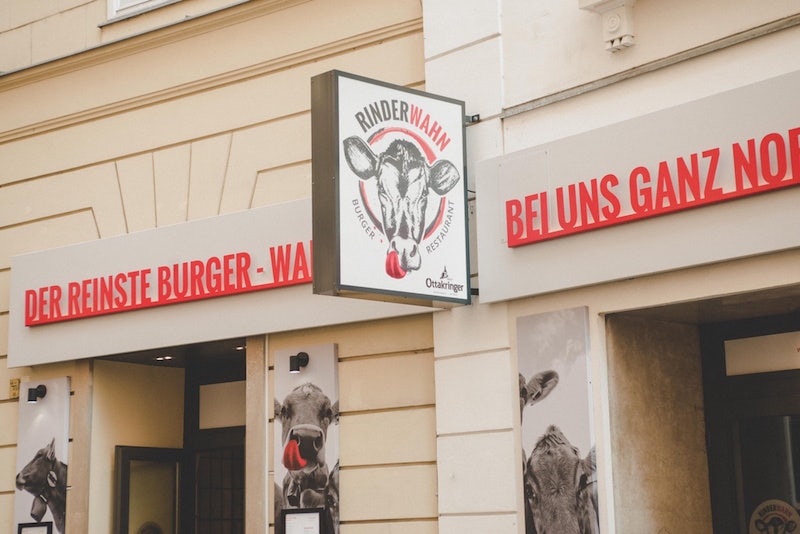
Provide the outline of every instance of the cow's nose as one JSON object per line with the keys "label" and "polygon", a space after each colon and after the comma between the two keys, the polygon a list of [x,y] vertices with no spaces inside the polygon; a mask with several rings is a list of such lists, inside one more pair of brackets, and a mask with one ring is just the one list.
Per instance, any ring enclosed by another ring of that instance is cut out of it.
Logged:
{"label": "cow's nose", "polygon": [[421,259],[419,253],[419,248],[417,244],[412,242],[410,247],[407,249],[403,255],[403,259],[405,264],[405,270],[416,270],[420,268],[421,263]]}
{"label": "cow's nose", "polygon": [[297,441],[300,454],[303,459],[310,460],[316,458],[317,454],[322,448],[324,444],[324,438],[321,429],[307,428],[297,428],[292,430],[290,438]]}
{"label": "cow's nose", "polygon": [[410,271],[419,269],[421,264],[421,260],[419,252],[419,245],[413,240],[396,237],[391,243],[391,248],[397,252],[399,259],[401,268],[406,271]]}

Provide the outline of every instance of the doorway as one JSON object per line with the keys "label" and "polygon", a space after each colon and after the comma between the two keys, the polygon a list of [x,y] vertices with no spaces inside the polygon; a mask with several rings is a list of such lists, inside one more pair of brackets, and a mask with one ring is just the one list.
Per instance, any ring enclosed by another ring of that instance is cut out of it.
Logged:
{"label": "doorway", "polygon": [[244,382],[246,373],[244,345],[243,340],[232,353],[222,355],[205,350],[187,356],[185,368],[184,445],[183,449],[185,472],[182,485],[181,532],[188,534],[238,534],[244,532],[245,468],[245,437],[244,408],[246,403]]}
{"label": "doorway", "polygon": [[[800,371],[788,369],[728,376],[725,361],[725,341],[800,331],[800,286],[796,285],[625,311],[606,316],[606,352],[608,360],[611,459],[614,469],[615,522],[618,532],[713,532],[719,534],[750,534],[745,525],[746,506],[744,493],[736,480],[751,484],[746,471],[759,473],[766,468],[756,464],[745,466],[746,472],[739,475],[741,453],[753,449],[751,444],[735,442],[734,430],[752,436],[756,444],[763,444],[769,424],[756,421],[734,427],[734,421],[752,416],[789,416],[800,413],[796,408],[800,387]],[[782,418],[779,422],[793,440],[794,420]]]}
{"label": "doorway", "polygon": [[714,532],[739,534],[788,533],[798,531],[800,524],[797,508],[800,502],[800,367],[800,346],[796,332],[800,331],[800,314],[793,313],[743,321],[733,321],[706,325],[701,328],[707,443]]}
{"label": "doorway", "polygon": [[136,534],[235,534],[244,532],[245,468],[245,339],[222,341],[117,355],[105,358],[94,367],[98,426],[103,428],[103,441],[115,449],[115,532]]}

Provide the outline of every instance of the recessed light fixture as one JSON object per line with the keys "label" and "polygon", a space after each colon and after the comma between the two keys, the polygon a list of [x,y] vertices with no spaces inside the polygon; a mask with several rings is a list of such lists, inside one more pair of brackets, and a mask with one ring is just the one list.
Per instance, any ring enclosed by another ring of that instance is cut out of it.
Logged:
{"label": "recessed light fixture", "polygon": [[155,359],[155,361],[163,362],[161,361],[169,361],[173,359],[173,357],[168,355],[164,356],[159,356],[153,359]]}

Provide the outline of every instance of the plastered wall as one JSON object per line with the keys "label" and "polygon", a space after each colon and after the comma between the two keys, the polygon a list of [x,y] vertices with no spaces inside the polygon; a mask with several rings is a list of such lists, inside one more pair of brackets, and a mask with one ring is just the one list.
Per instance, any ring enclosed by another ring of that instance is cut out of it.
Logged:
{"label": "plastered wall", "polygon": [[[798,58],[785,52],[797,49],[797,29],[792,26],[800,11],[796,2],[785,0],[754,8],[750,0],[712,1],[675,0],[667,3],[648,0],[637,0],[633,11],[636,45],[617,53],[606,52],[602,37],[602,17],[597,13],[580,9],[577,1],[548,0],[539,2],[430,0],[423,1],[427,90],[465,100],[467,115],[479,114],[482,121],[467,128],[469,169],[475,169],[474,162],[529,147],[714,93],[797,69]],[[726,57],[716,53],[673,69],[663,60],[762,26],[783,21],[788,29],[756,36],[756,42],[732,48]],[[603,89],[606,79],[613,81],[607,89]],[[572,96],[561,101],[564,92]]]}
{"label": "plastered wall", "polygon": [[610,429],[615,485],[614,496],[618,533],[651,532],[711,532],[711,509],[705,434],[704,406],[699,338],[697,326],[610,315],[607,322]]}
{"label": "plastered wall", "polygon": [[467,534],[524,532],[521,483],[518,399],[519,390],[516,366],[510,343],[506,304],[479,305],[474,302],[472,306],[454,309],[447,313],[434,314],[436,362],[437,424],[437,446],[439,453],[439,493],[440,533]]}
{"label": "plastered wall", "polygon": [[[0,73],[14,71],[55,60],[88,50],[160,27],[168,26],[209,13],[217,12],[240,3],[236,0],[183,0],[179,2],[170,2],[162,8],[137,16],[121,19],[117,17],[110,19],[106,0],[66,0],[57,2],[18,0],[5,0],[0,6],[0,49],[4,51],[0,56]],[[272,0],[259,3],[258,9],[270,11],[299,3],[305,0]]]}

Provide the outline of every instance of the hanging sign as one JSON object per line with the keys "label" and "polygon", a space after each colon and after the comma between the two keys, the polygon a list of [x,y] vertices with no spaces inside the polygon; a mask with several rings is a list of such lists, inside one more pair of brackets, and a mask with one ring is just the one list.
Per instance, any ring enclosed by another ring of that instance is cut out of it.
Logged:
{"label": "hanging sign", "polygon": [[470,301],[468,256],[463,102],[335,71],[312,78],[312,173],[313,235],[317,254],[314,260],[314,292],[320,294],[350,296],[379,300],[397,300],[423,304],[462,304]]}

